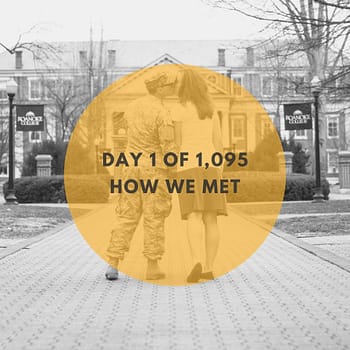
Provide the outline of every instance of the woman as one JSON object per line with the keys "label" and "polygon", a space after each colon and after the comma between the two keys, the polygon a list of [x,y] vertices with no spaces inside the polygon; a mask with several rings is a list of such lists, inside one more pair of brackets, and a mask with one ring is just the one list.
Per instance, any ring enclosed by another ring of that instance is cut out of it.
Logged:
{"label": "woman", "polygon": [[[175,139],[181,152],[188,152],[189,159],[178,173],[178,178],[195,179],[195,193],[179,193],[181,217],[187,221],[187,233],[194,266],[187,278],[187,282],[194,283],[202,279],[214,279],[213,267],[218,248],[220,235],[217,220],[217,215],[227,215],[225,196],[219,193],[203,193],[203,181],[207,179],[210,183],[213,179],[220,179],[221,169],[211,166],[211,157],[214,152],[222,152],[222,144],[219,118],[215,112],[206,83],[199,73],[191,69],[185,69],[178,76],[178,87],[177,92],[180,103],[179,113],[174,121],[175,127]],[[202,231],[203,222],[205,231],[205,258],[201,259]],[[199,166],[200,159],[203,165]]]}

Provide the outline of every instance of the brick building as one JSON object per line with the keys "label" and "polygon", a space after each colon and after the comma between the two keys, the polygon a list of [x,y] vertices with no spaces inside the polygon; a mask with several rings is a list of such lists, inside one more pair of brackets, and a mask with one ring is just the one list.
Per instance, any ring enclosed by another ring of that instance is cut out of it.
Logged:
{"label": "brick building", "polygon": [[[7,128],[8,108],[6,90],[6,81],[12,77],[18,82],[18,92],[15,98],[15,103],[32,104],[41,103],[45,104],[46,129],[42,132],[16,132],[16,156],[17,164],[16,175],[20,176],[22,159],[35,143],[47,139],[61,139],[67,141],[76,120],[92,98],[108,85],[126,75],[147,66],[171,63],[181,63],[199,66],[218,72],[240,84],[260,101],[283,137],[288,138],[292,136],[311,153],[313,152],[313,136],[311,130],[292,132],[284,130],[283,113],[283,103],[302,102],[312,102],[312,97],[307,84],[311,79],[305,59],[300,54],[288,57],[282,60],[270,48],[255,41],[126,41],[113,40],[101,42],[69,42],[53,43],[55,55],[44,55],[39,52],[35,58],[30,52],[16,52],[15,56],[4,52],[0,54],[0,133]],[[243,113],[235,101],[244,101],[244,91],[218,75],[206,74],[206,76],[222,119],[224,146],[228,149],[241,149],[254,148],[261,138],[269,131],[270,123],[256,116]],[[349,150],[350,134],[350,102],[346,94],[339,94],[336,83],[323,91],[327,99],[325,110],[327,176],[336,180],[338,175],[338,150]],[[119,111],[106,109],[107,118],[113,126],[113,120],[123,113],[122,104]],[[7,157],[4,152],[0,161],[0,176],[7,176]],[[255,133],[248,142],[248,124],[255,123]]]}

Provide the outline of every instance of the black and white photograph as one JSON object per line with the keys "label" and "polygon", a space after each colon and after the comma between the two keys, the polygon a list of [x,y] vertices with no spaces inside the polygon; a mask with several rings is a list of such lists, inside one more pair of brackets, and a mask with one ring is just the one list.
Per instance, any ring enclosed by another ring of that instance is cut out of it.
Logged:
{"label": "black and white photograph", "polygon": [[2,3],[0,27],[0,350],[190,349],[265,350],[350,350],[350,0],[193,0],[67,1],[23,1]]}

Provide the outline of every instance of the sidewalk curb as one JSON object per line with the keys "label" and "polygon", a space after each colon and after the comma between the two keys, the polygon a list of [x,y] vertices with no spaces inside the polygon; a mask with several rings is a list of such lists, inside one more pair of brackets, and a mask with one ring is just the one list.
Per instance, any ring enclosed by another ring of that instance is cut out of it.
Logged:
{"label": "sidewalk curb", "polygon": [[328,262],[346,271],[346,272],[350,272],[350,260],[339,256],[333,253],[301,240],[274,227],[270,230],[269,226],[263,223],[253,219],[250,217],[242,213],[241,215],[246,219],[259,226],[269,231],[276,236],[284,240],[297,247],[306,251],[311,254],[316,256],[323,260]]}
{"label": "sidewalk curb", "polygon": [[[286,233],[274,227],[270,230],[269,226],[246,215],[240,212],[236,213],[258,226],[259,226],[291,244],[312,254],[350,273],[350,260],[340,257],[333,253],[308,243]],[[0,260],[19,251],[28,247],[33,244],[59,233],[63,230],[72,225],[75,225],[74,221],[63,224],[37,236],[27,239],[2,250],[0,250]],[[91,212],[81,216],[81,217],[76,220],[80,220],[87,216],[92,214]],[[101,210],[102,208],[97,209]]]}
{"label": "sidewalk curb", "polygon": [[27,247],[44,239],[52,236],[56,234],[57,234],[71,225],[74,225],[74,222],[69,222],[65,223],[53,228],[48,231],[38,235],[31,238],[25,239],[25,240],[12,245],[4,249],[0,250],[0,260],[21,250]]}
{"label": "sidewalk curb", "polygon": [[271,233],[280,238],[320,258],[330,263],[339,267],[347,272],[350,272],[350,260],[339,256],[331,252],[310,244],[286,233],[278,229],[274,228],[271,231]]}

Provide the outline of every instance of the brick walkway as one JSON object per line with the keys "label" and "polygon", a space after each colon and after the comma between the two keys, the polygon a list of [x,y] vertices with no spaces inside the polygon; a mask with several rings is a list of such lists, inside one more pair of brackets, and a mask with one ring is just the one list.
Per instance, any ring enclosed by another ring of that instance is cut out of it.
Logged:
{"label": "brick walkway", "polygon": [[345,236],[331,236],[315,237],[301,238],[303,241],[329,251],[339,256],[350,260],[350,235]]}
{"label": "brick walkway", "polygon": [[104,279],[105,263],[89,248],[73,224],[60,232],[0,260],[0,350],[31,349],[182,349],[276,349],[280,350],[287,349],[350,349],[350,276],[348,272],[276,236],[271,234],[260,249],[245,263],[230,273],[212,282],[182,287],[163,287],[141,282],[122,275],[118,282],[109,282]]}

